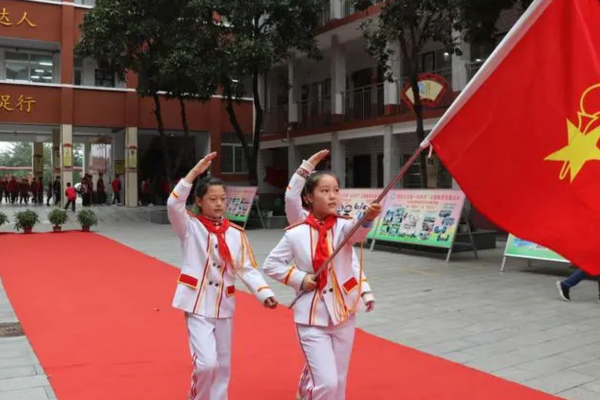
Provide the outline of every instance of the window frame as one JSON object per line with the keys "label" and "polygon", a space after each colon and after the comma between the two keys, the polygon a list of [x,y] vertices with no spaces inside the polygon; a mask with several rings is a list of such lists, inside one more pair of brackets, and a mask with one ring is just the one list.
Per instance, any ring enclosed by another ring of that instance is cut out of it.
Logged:
{"label": "window frame", "polygon": [[[23,82],[39,84],[53,84],[55,79],[54,69],[56,66],[54,60],[54,53],[50,51],[46,51],[33,49],[3,49],[4,76],[4,80],[10,82]],[[16,61],[13,59],[7,59],[7,53],[23,54],[27,54],[27,80],[21,79],[14,79],[8,78],[8,72],[7,68],[11,61]],[[44,67],[50,67],[51,76],[51,80],[32,81],[32,70],[34,66],[32,64],[32,56],[41,56],[48,57],[51,61],[52,65]]]}
{"label": "window frame", "polygon": [[[225,147],[229,147],[233,149],[231,167],[231,171],[226,171],[224,167],[226,163],[222,162],[221,167],[221,173],[225,175],[247,175],[249,174],[247,162],[245,158],[245,154],[243,152],[243,146],[239,143],[221,143],[221,148]],[[242,170],[238,169],[236,164],[236,152],[242,152]],[[250,151],[252,151],[252,146],[249,146]]]}

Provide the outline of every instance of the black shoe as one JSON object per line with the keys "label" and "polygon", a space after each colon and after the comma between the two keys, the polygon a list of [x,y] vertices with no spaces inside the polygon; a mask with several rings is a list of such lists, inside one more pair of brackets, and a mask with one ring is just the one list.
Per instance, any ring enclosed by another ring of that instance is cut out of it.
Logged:
{"label": "black shoe", "polygon": [[558,281],[557,280],[556,285],[559,291],[559,294],[564,301],[569,302],[570,300],[570,288],[569,288],[562,284],[562,282]]}

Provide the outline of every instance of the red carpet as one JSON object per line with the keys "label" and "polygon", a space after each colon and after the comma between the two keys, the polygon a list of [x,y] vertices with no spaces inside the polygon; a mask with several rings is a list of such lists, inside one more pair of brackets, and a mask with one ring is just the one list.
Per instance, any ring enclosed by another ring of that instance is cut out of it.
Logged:
{"label": "red carpet", "polygon": [[[0,242],[3,256],[0,271],[4,286],[23,326],[60,400],[171,400],[186,399],[191,365],[182,313],[170,308],[177,272],[173,267],[98,235],[73,232],[62,234],[2,235]],[[547,400],[553,397],[387,341],[359,331],[353,356],[349,384],[348,400],[507,400]],[[230,395],[231,400],[293,400],[302,364],[290,312],[282,308],[270,313],[250,296],[240,293],[237,299],[233,356],[233,373]]]}

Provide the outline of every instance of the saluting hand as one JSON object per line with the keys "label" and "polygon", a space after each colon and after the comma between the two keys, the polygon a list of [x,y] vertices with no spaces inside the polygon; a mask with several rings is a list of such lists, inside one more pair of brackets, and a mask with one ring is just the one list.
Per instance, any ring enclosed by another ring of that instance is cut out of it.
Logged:
{"label": "saluting hand", "polygon": [[314,274],[307,274],[304,279],[302,285],[302,289],[308,292],[312,291],[316,288],[317,284],[317,282],[316,278]]}
{"label": "saluting hand", "polygon": [[325,157],[329,155],[330,151],[328,150],[321,150],[309,158],[308,161],[313,167],[316,167]]}
{"label": "saluting hand", "polygon": [[197,176],[202,174],[209,168],[212,163],[212,162],[217,156],[217,152],[212,152],[199,161],[193,169],[193,170],[197,175]]}
{"label": "saluting hand", "polygon": [[217,152],[212,152],[200,160],[192,169],[185,178],[185,181],[189,183],[193,183],[196,178],[201,175],[209,168],[213,161],[217,156]]}

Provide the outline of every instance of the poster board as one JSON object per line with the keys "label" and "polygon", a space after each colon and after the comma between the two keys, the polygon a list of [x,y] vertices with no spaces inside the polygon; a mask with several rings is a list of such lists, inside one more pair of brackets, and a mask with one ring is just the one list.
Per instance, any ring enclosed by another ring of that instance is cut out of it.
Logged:
{"label": "poster board", "polygon": [[391,190],[385,201],[382,214],[375,228],[373,239],[383,241],[450,249],[453,247],[465,202],[465,195],[459,190]]}
{"label": "poster board", "polygon": [[225,213],[226,218],[233,222],[241,223],[245,225],[247,223],[257,192],[258,187],[227,186],[227,209]]}
{"label": "poster board", "polygon": [[519,258],[531,260],[537,260],[566,263],[571,263],[560,255],[549,249],[531,242],[520,239],[511,234],[509,234],[504,254],[502,265],[500,270],[503,272],[505,268],[507,258]]}
{"label": "poster board", "polygon": [[[354,217],[360,212],[367,208],[368,205],[375,201],[381,192],[381,189],[342,189],[340,192],[340,204],[337,211],[339,215]],[[368,235],[368,239],[374,238],[375,230],[378,220],[377,218],[373,223],[373,227]]]}

